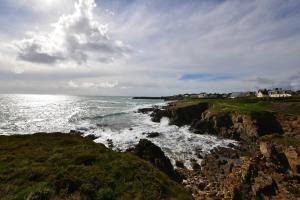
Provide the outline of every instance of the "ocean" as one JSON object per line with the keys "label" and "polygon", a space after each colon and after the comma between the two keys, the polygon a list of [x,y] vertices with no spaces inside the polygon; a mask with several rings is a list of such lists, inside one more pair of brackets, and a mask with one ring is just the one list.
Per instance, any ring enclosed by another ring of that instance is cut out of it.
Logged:
{"label": "ocean", "polygon": [[149,115],[139,113],[135,112],[140,108],[150,107],[154,105],[161,106],[166,105],[166,102],[159,100],[138,100],[131,97],[113,97],[91,96],[42,95],[8,95],[4,94],[0,96],[0,135],[27,134],[32,134],[38,132],[61,132],[68,133],[72,130],[76,130],[82,132],[86,135],[93,134],[98,137],[95,142],[105,144],[107,147],[112,141],[114,150],[123,151],[137,144],[140,139],[148,137],[145,133],[152,132],[159,132],[160,136],[153,138],[147,138],[160,147],[171,160],[173,164],[178,160],[184,161],[186,167],[191,169],[191,158],[200,163],[201,159],[196,155],[200,152],[203,156],[216,147],[221,146],[226,146],[231,143],[235,143],[235,141],[222,139],[209,135],[200,135],[190,132],[188,126],[178,127],[174,125],[169,125],[168,118],[163,118],[160,123],[153,123]]}

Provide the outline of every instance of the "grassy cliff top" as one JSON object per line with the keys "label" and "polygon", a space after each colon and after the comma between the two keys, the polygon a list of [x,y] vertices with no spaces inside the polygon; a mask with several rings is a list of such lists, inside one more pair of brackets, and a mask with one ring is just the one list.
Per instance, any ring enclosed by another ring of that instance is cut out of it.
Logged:
{"label": "grassy cliff top", "polygon": [[0,136],[0,188],[1,200],[18,199],[100,199],[106,200],[115,199],[181,199],[191,199],[190,195],[180,186],[155,168],[149,163],[140,159],[129,153],[120,153],[109,150],[103,145],[97,144],[90,140],[77,135],[61,134],[57,133],[49,134],[41,134],[17,136]]}
{"label": "grassy cliff top", "polygon": [[300,98],[287,98],[275,99],[269,98],[265,99],[255,98],[248,98],[226,99],[202,99],[186,98],[186,99],[178,101],[175,104],[176,107],[184,107],[197,104],[206,102],[210,104],[209,110],[213,112],[228,112],[235,111],[248,113],[249,112],[258,112],[267,111],[276,113],[280,113],[292,115],[300,115]]}

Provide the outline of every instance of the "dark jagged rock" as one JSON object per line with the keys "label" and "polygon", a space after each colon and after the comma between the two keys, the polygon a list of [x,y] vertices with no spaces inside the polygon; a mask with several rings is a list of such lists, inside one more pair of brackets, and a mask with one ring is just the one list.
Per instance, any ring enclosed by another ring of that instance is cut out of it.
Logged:
{"label": "dark jagged rock", "polygon": [[154,138],[159,136],[160,134],[157,132],[150,132],[148,133],[143,133],[144,136],[146,134],[147,136],[147,138]]}
{"label": "dark jagged rock", "polygon": [[156,167],[169,176],[169,177],[178,182],[181,179],[177,172],[174,169],[169,159],[165,155],[161,149],[150,141],[146,139],[141,139],[134,149],[134,154],[141,158],[150,162]]}
{"label": "dark jagged rock", "polygon": [[76,130],[70,130],[70,132],[68,133],[72,134],[83,135],[84,133],[80,131]]}
{"label": "dark jagged rock", "polygon": [[182,168],[186,167],[184,165],[184,162],[182,161],[178,161],[177,159],[176,164],[175,162],[176,167]]}
{"label": "dark jagged rock", "polygon": [[157,109],[154,109],[150,116],[151,116],[151,120],[154,122],[160,122],[163,117],[168,117],[169,119],[172,115],[171,111],[168,109],[164,110],[166,109],[161,109],[155,108]]}
{"label": "dark jagged rock", "polygon": [[97,136],[93,134],[88,134],[90,135],[84,136],[89,139],[94,140],[98,138]]}
{"label": "dark jagged rock", "polygon": [[112,139],[107,139],[108,147],[112,149],[114,146]]}
{"label": "dark jagged rock", "polygon": [[201,114],[209,107],[208,103],[199,103],[199,104],[182,107],[171,106],[166,108],[167,109],[160,110],[162,109],[155,109],[151,115],[152,119],[152,121],[156,122],[160,122],[161,118],[166,117],[170,118],[170,124],[173,124],[179,126],[187,125],[192,123],[195,119],[199,119],[201,118]]}
{"label": "dark jagged rock", "polygon": [[155,108],[151,107],[153,108],[144,108],[138,109],[137,113],[138,112],[139,113],[146,114],[153,111]]}

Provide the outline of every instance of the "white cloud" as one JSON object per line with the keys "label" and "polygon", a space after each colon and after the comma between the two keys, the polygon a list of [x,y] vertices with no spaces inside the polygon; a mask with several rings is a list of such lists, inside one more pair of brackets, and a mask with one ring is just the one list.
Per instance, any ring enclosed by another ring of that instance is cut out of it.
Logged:
{"label": "white cloud", "polygon": [[77,88],[80,86],[72,81],[69,81],[68,83],[68,87],[73,88]]}
{"label": "white cloud", "polygon": [[121,41],[113,39],[109,37],[107,25],[101,24],[94,18],[94,14],[93,12],[96,5],[95,0],[79,0],[75,2],[75,10],[73,14],[61,16],[57,22],[53,24],[53,31],[49,33],[30,32],[31,37],[18,41],[14,41],[18,49],[18,58],[25,61],[34,63],[51,64],[67,61],[73,61],[80,65],[87,62],[89,60],[96,60],[99,62],[108,63],[125,56],[129,55],[132,51],[130,47]]}
{"label": "white cloud", "polygon": [[113,82],[109,83],[111,82],[106,82],[95,85],[100,88],[113,88],[119,85],[118,81],[114,81],[116,82]]}
{"label": "white cloud", "polygon": [[69,81],[67,85],[68,85],[68,87],[75,89],[102,89],[100,88],[104,89],[108,89],[117,87],[119,85],[118,81],[112,82],[104,82],[98,83],[88,82],[76,83],[73,81]]}
{"label": "white cloud", "polygon": [[[4,2],[23,2],[24,6],[20,6],[12,11],[5,10],[12,14],[20,9],[14,17],[1,12],[0,24],[2,28],[0,34],[0,91],[56,92],[61,93],[85,94],[122,95],[167,95],[179,93],[205,91],[237,91],[282,85],[300,88],[299,66],[300,62],[300,14],[299,10],[300,2],[295,0],[249,1],[234,0],[230,1],[215,1],[205,0],[201,1],[145,0],[133,1],[113,0],[101,0],[96,8],[93,0],[66,0],[62,1],[54,0],[52,5],[39,8],[48,3],[41,0],[4,0]],[[223,80],[206,82],[202,80],[183,81],[179,79],[185,74],[224,74],[234,78]],[[5,43],[10,43],[13,39],[18,49],[11,50]],[[127,44],[132,45],[140,53],[133,53],[131,48]],[[71,10],[73,3],[77,2],[75,10]],[[30,33],[23,36],[29,29]],[[55,22],[51,27],[50,21]]]}
{"label": "white cloud", "polygon": [[[50,11],[53,15],[53,12],[57,11],[57,10],[66,12],[69,8],[69,5],[73,3],[75,1],[73,0],[9,0],[9,4],[19,9],[24,9],[32,11],[38,13],[44,13],[48,14]],[[7,0],[3,0],[5,1]]]}

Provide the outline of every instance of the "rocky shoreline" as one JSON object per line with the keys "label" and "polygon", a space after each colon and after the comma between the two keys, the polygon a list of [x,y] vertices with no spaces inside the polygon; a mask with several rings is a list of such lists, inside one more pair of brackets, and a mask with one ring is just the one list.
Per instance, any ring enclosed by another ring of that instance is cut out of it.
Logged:
{"label": "rocky shoreline", "polygon": [[217,148],[208,155],[204,156],[200,167],[197,163],[193,163],[193,170],[185,169],[183,165],[180,161],[176,162],[177,167],[176,172],[178,172],[182,178],[182,183],[193,195],[195,199],[286,199],[300,199],[300,150],[298,143],[291,145],[288,141],[299,141],[300,137],[300,117],[274,113],[265,111],[261,112],[241,113],[243,112],[211,112],[209,109],[211,105],[207,103],[200,103],[195,105],[179,106],[174,102],[162,108],[140,109],[138,112],[151,115],[152,121],[158,122],[164,117],[170,118],[170,123],[178,126],[189,125],[191,130],[196,134],[212,134],[222,138],[229,138],[239,141],[239,146],[232,146],[228,148]]}
{"label": "rocky shoreline", "polygon": [[[199,164],[196,159],[191,159],[192,169],[187,169],[183,161],[177,160],[174,167],[162,149],[147,139],[160,137],[160,132],[144,132],[146,139],[141,139],[137,145],[122,153],[112,151],[100,144],[92,143],[98,137],[92,134],[86,135],[82,132],[72,129],[69,134],[53,133],[48,134],[40,133],[30,136],[19,136],[3,137],[2,146],[3,154],[0,162],[8,171],[13,177],[14,172],[7,169],[17,169],[5,166],[10,163],[13,167],[18,159],[11,159],[20,153],[20,159],[28,159],[38,164],[38,169],[31,169],[32,165],[26,164],[29,175],[21,178],[27,180],[19,182],[28,186],[27,177],[33,183],[46,180],[50,183],[37,191],[30,189],[21,195],[29,195],[28,199],[37,199],[34,197],[43,197],[45,190],[48,197],[43,199],[51,199],[50,196],[66,197],[68,200],[72,195],[92,198],[103,193],[100,181],[96,189],[91,186],[86,190],[84,183],[93,182],[94,165],[100,168],[103,172],[113,170],[118,176],[111,177],[114,181],[119,182],[118,178],[127,176],[118,167],[122,166],[132,174],[120,185],[125,187],[128,181],[138,185],[142,179],[134,179],[136,171],[131,169],[135,165],[137,171],[147,175],[147,181],[154,191],[159,193],[148,192],[147,195],[154,195],[156,200],[161,198],[162,187],[179,191],[182,197],[173,197],[176,192],[171,194],[172,199],[190,199],[191,193],[194,200],[219,199],[288,199],[292,200],[300,198],[300,116],[264,111],[247,112],[229,111],[216,112],[212,109],[213,105],[207,102],[203,102],[183,105],[179,102],[173,102],[164,107],[143,108],[138,110],[139,113],[150,115],[153,122],[158,122],[165,117],[169,118],[170,124],[180,126],[190,126],[190,130],[196,134],[209,134],[226,139],[234,139],[237,143],[229,143],[227,147],[216,147],[209,154],[205,154],[198,148],[195,156],[203,161]],[[64,190],[59,189],[52,191],[57,185],[55,181],[60,180],[61,173],[54,178],[44,170],[40,172],[41,168],[47,167],[55,172],[57,166],[51,162],[53,145],[58,149],[54,151],[55,156],[62,156],[67,162],[62,164],[62,169],[74,166],[69,170],[79,169],[83,171],[89,169],[92,176],[86,179],[84,173],[77,177],[72,174],[61,179]],[[118,195],[123,196],[127,191],[126,187],[122,192],[111,190],[110,185],[105,188],[105,195]],[[11,190],[18,189],[15,182],[10,182],[11,186],[4,187],[0,192],[10,195]],[[31,180],[31,170],[42,174],[38,180]],[[116,159],[117,165],[113,164],[109,167],[105,164],[112,162],[110,156],[119,156],[120,160]],[[6,174],[2,174],[0,169],[0,180],[13,180]],[[27,158],[31,153],[22,154],[26,150],[31,151],[37,156]],[[142,190],[138,189],[133,192],[145,195],[144,186]],[[11,153],[11,148],[16,152],[7,157],[5,151]],[[113,148],[113,141],[108,141],[108,148]],[[150,175],[143,171],[145,167],[151,170]],[[69,186],[70,177],[72,178],[71,183],[76,185]],[[95,150],[102,153],[95,155]],[[78,150],[78,155],[72,152]],[[42,151],[43,159],[39,157]],[[101,159],[107,159],[103,164]],[[159,187],[154,183],[152,181],[159,183]],[[14,149],[14,145],[20,147]],[[74,149],[75,144],[79,147]],[[111,166],[117,167],[112,170]],[[158,174],[163,173],[164,177]],[[153,199],[148,196],[146,199]],[[32,147],[28,150],[28,145]],[[87,147],[91,148],[88,152]]]}

